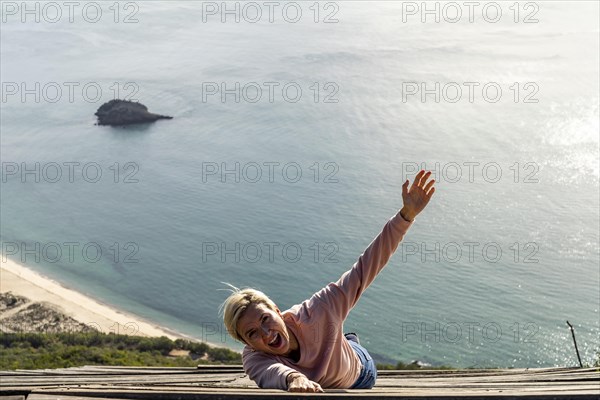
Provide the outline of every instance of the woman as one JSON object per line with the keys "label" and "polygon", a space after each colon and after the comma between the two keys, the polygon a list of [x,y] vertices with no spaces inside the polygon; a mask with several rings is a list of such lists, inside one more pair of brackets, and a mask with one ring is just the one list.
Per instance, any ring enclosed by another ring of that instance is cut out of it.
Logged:
{"label": "woman", "polygon": [[345,273],[336,283],[331,283],[307,300],[283,312],[263,293],[253,289],[235,290],[223,304],[225,326],[233,338],[246,344],[242,356],[244,371],[262,388],[276,388],[297,392],[322,392],[323,388],[371,388],[375,383],[377,373],[375,365],[367,350],[359,344],[355,334],[343,335],[343,322],[363,292],[375,278],[395,251],[416,216],[425,208],[435,191],[434,180],[429,180],[431,173],[421,170],[410,187],[408,179],[402,186],[403,208],[387,222],[382,231],[373,241],[350,270]]}

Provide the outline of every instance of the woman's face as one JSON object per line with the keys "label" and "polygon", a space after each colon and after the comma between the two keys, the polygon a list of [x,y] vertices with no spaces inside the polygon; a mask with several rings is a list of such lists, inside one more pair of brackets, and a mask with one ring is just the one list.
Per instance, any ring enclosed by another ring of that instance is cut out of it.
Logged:
{"label": "woman's face", "polygon": [[246,343],[255,350],[276,355],[287,355],[290,351],[290,338],[289,333],[278,309],[274,311],[262,303],[258,304],[252,303],[246,310],[238,322],[237,327],[239,333]]}

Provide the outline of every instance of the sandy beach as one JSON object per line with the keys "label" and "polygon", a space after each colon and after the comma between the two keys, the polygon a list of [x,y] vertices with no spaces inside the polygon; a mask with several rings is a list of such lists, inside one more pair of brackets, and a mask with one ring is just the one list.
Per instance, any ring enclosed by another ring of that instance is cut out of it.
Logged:
{"label": "sandy beach", "polygon": [[123,312],[66,287],[55,281],[43,276],[32,270],[9,259],[0,261],[0,293],[10,292],[26,297],[33,302],[43,302],[52,304],[57,310],[82,323],[93,326],[100,331],[106,333],[113,332],[123,334],[154,337],[165,336],[171,339],[194,339],[156,325],[137,316]]}

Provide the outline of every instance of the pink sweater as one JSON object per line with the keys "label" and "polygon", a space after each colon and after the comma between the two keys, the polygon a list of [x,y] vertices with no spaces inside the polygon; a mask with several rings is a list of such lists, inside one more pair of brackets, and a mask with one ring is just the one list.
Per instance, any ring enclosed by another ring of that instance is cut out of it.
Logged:
{"label": "pink sweater", "polygon": [[382,231],[372,242],[349,271],[345,272],[336,283],[331,283],[316,293],[312,297],[282,313],[284,321],[289,331],[293,332],[299,342],[300,358],[297,363],[286,357],[277,356],[255,351],[248,346],[244,348],[242,359],[245,372],[262,388],[288,389],[286,379],[289,373],[298,371],[325,388],[350,388],[359,376],[361,369],[360,361],[354,351],[343,335],[343,322],[362,294],[383,268],[398,246],[411,224],[403,219],[399,212],[387,222]]}

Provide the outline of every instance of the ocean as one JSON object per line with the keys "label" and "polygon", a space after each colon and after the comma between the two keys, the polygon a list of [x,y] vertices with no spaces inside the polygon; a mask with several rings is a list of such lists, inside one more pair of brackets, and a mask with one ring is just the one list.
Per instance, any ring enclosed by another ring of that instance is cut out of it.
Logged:
{"label": "ocean", "polygon": [[[74,289],[192,337],[241,350],[226,334],[218,309],[228,294],[224,282],[240,287],[252,286],[270,295],[282,310],[302,301],[349,269],[391,216],[402,207],[401,185],[421,168],[434,170],[437,191],[377,280],[367,290],[344,324],[380,360],[472,367],[537,367],[578,365],[566,320],[574,325],[583,362],[592,363],[600,350],[599,169],[599,3],[590,1],[484,2],[472,7],[463,2],[419,2],[365,1],[301,2],[99,1],[95,2],[3,2],[1,32],[1,228],[2,254]],[[138,100],[154,112],[175,117],[148,125],[111,127],[96,126],[94,113],[103,102],[116,98]]]}

